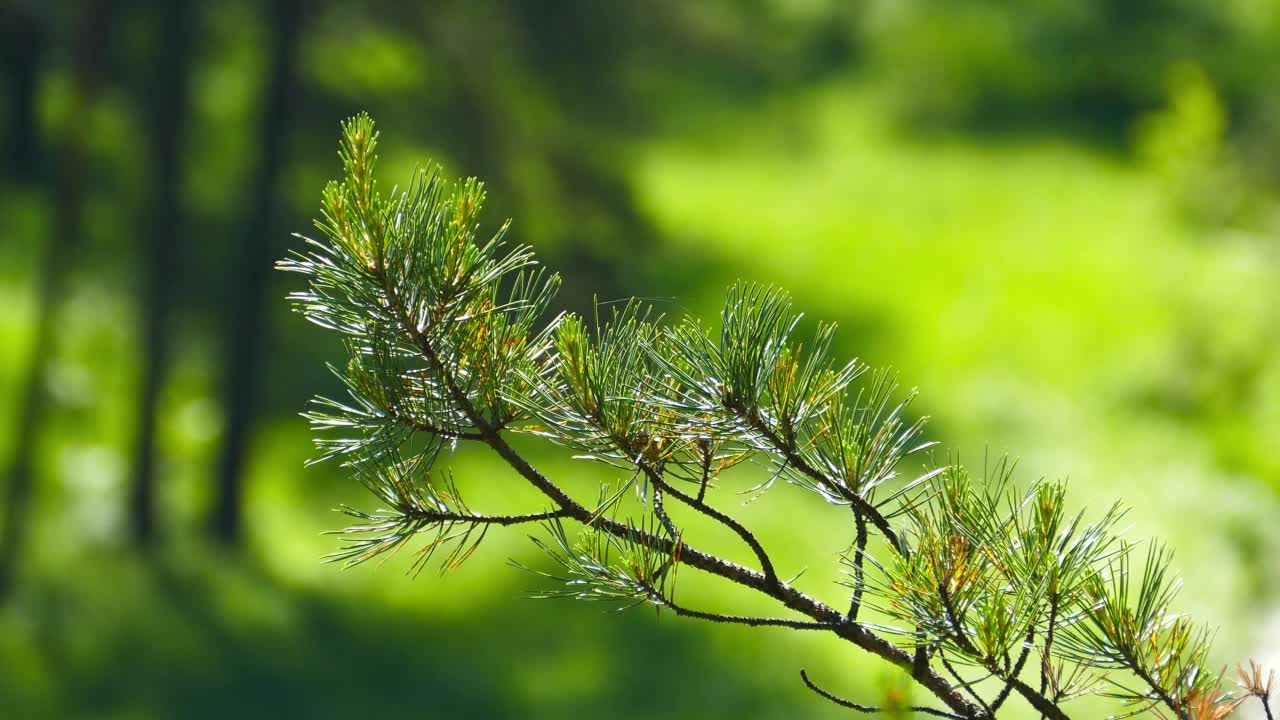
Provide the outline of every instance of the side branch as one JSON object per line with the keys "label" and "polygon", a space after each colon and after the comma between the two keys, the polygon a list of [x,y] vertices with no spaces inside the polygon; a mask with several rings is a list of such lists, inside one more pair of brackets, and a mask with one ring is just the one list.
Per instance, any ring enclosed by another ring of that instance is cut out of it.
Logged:
{"label": "side branch", "polygon": [[411,519],[428,523],[464,523],[482,525],[510,526],[515,525],[541,522],[547,520],[572,517],[565,509],[537,513],[514,515],[489,515],[466,513],[456,513],[437,511],[411,510],[403,512],[405,516]]}
{"label": "side branch", "polygon": [[951,596],[944,585],[938,584],[938,591],[947,621],[951,626],[953,633],[953,638],[960,649],[964,652],[978,659],[984,659],[982,654],[972,643],[966,634],[962,623],[952,602]]}
{"label": "side branch", "polygon": [[962,690],[966,693],[989,714],[993,714],[991,707],[982,697],[975,688],[976,683],[986,679],[989,675],[974,681],[969,681],[965,679],[955,667],[947,658],[944,652],[940,646],[938,652],[940,662],[948,673],[956,680],[956,687]]}
{"label": "side branch", "polygon": [[751,428],[765,437],[773,448],[783,456],[786,462],[836,495],[850,503],[854,512],[865,517],[889,542],[896,552],[904,556],[909,555],[909,551],[887,519],[878,509],[861,496],[840,486],[811,464],[764,423],[756,413],[738,412]]}
{"label": "side branch", "polygon": [[483,436],[478,432],[455,430],[450,430],[438,427],[429,423],[411,418],[394,412],[392,416],[397,422],[413,431],[430,434],[448,440],[481,440]]}
{"label": "side branch", "polygon": [[868,537],[868,529],[865,517],[856,511],[854,513],[856,529],[854,558],[853,562],[854,574],[853,582],[854,586],[847,618],[852,622],[857,620],[865,587],[864,570],[864,558]]}
{"label": "side branch", "polygon": [[654,512],[669,535],[673,538],[681,538],[682,534],[666,511],[663,498],[663,487],[655,485],[652,497]]}
{"label": "side branch", "polygon": [[736,520],[707,504],[702,500],[689,495],[670,485],[660,473],[646,464],[641,464],[641,468],[652,483],[666,493],[698,512],[718,522],[736,534],[750,547],[760,563],[763,574],[772,582],[777,582],[778,578],[773,563],[765,550],[753,533]]}
{"label": "side branch", "polygon": [[1130,662],[1130,669],[1137,677],[1149,686],[1160,702],[1167,706],[1179,720],[1190,720],[1187,711],[1160,685],[1156,681],[1147,670],[1143,669],[1138,663]]}
{"label": "side branch", "polygon": [[[807,671],[802,669],[800,675],[805,685],[811,690],[825,699],[843,707],[869,714],[876,714],[886,712],[883,708],[859,704],[835,695],[817,685],[807,676]],[[965,720],[965,716],[961,716],[932,708],[921,706],[910,706],[905,710],[956,720]]]}
{"label": "side branch", "polygon": [[[1018,659],[1009,673],[1009,678],[1018,678],[1022,672],[1031,650],[1034,644],[1034,637],[1035,631],[1033,626],[1029,630],[1022,650]],[[1009,696],[1013,686],[1012,680],[1006,682],[1004,687],[991,705],[993,711],[998,710],[1003,704]],[[1039,693],[1043,696],[1043,692]]]}
{"label": "side branch", "polygon": [[678,616],[725,624],[737,624],[758,627],[782,627],[799,630],[831,630],[833,626],[827,623],[779,618],[771,618],[707,612],[690,609],[676,603],[651,586],[644,584],[645,589],[654,603],[670,610]]}

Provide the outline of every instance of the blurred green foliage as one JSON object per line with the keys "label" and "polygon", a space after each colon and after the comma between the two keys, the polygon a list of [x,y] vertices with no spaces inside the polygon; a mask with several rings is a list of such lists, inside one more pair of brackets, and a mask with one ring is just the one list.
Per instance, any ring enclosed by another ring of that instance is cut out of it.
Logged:
{"label": "blurred green foliage", "polygon": [[[914,409],[931,414],[930,435],[967,456],[1011,450],[1028,476],[1071,474],[1075,503],[1101,507],[1120,496],[1135,504],[1134,536],[1166,535],[1188,580],[1184,605],[1221,627],[1221,661],[1275,650],[1280,538],[1280,372],[1277,219],[1280,100],[1272,75],[1280,50],[1280,7],[1268,0],[878,1],[773,0],[628,3],[446,0],[432,3],[301,3],[270,229],[246,225],[280,26],[270,19],[283,0],[192,5],[176,275],[157,425],[159,544],[140,552],[129,544],[127,496],[145,354],[139,322],[147,213],[155,191],[150,102],[164,29],[153,1],[112,2],[92,103],[77,105],[80,3],[9,0],[0,8],[0,158],[0,459],[13,456],[39,313],[36,278],[61,211],[56,188],[67,137],[84,138],[82,229],[53,316],[53,349],[37,377],[49,401],[34,441],[36,492],[18,585],[0,613],[0,716],[25,718],[262,717],[843,717],[807,693],[794,673],[802,666],[867,699],[903,691],[893,676],[830,642],[780,632],[711,627],[645,613],[612,617],[590,607],[518,600],[537,582],[502,565],[507,554],[534,563],[522,538],[492,534],[475,560],[450,577],[406,580],[400,563],[343,572],[318,561],[335,543],[317,533],[343,523],[331,507],[369,501],[335,468],[302,469],[309,433],[295,414],[311,394],[336,392],[322,362],[341,357],[334,343],[287,311],[291,277],[272,277],[264,300],[245,481],[243,546],[216,552],[202,536],[226,432],[225,363],[233,301],[244,290],[243,243],[263,241],[283,256],[289,231],[308,232],[324,181],[337,175],[337,121],[365,109],[384,129],[384,177],[405,178],[429,157],[489,182],[491,226],[511,215],[515,234],[565,274],[565,307],[636,294],[709,316],[735,277],[784,285],[817,317],[839,321],[844,352],[896,368],[923,392]],[[813,594],[838,597],[836,554],[847,544],[843,520],[790,487],[742,511]],[[517,503],[491,459],[462,453],[454,466],[476,502]],[[545,452],[538,461],[560,476],[599,471]],[[784,520],[804,514],[812,533],[796,538]],[[728,593],[726,608],[768,612]]]}

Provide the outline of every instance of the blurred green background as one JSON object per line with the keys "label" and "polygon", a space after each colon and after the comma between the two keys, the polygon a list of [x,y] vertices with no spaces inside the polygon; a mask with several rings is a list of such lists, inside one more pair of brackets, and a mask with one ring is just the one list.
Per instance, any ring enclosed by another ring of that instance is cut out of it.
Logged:
{"label": "blurred green background", "polygon": [[[0,718],[565,718],[846,717],[799,684],[801,666],[844,695],[875,703],[902,679],[847,645],[799,633],[702,625],[641,609],[617,616],[596,606],[521,599],[541,583],[504,560],[539,561],[523,532],[492,533],[472,561],[445,577],[405,578],[406,560],[344,571],[324,563],[343,503],[368,508],[373,502],[335,466],[304,467],[311,432],[296,414],[312,394],[337,391],[323,364],[342,359],[337,338],[301,321],[283,299],[299,282],[269,269],[310,228],[323,182],[337,174],[338,121],[367,109],[383,130],[383,182],[404,182],[427,157],[490,182],[490,223],[514,217],[514,234],[565,275],[564,308],[639,294],[669,313],[714,314],[725,284],[739,277],[787,286],[810,317],[840,321],[842,351],[901,371],[936,439],[968,460],[1011,451],[1024,478],[1070,476],[1079,507],[1129,500],[1132,537],[1167,536],[1186,579],[1182,605],[1220,628],[1215,663],[1280,658],[1280,92],[1280,4],[1270,0],[726,0],[622,2],[505,0],[192,2],[4,0],[0,7],[0,660]],[[845,514],[794,488],[779,487],[749,506],[727,490],[720,501],[758,528],[805,590],[840,603],[836,555],[850,540]],[[463,448],[450,460],[472,506],[513,509],[532,497],[491,457]],[[681,597],[740,612],[775,613],[776,608],[686,573]],[[609,473],[534,445],[535,461],[586,494]],[[699,543],[738,554],[725,537]]]}

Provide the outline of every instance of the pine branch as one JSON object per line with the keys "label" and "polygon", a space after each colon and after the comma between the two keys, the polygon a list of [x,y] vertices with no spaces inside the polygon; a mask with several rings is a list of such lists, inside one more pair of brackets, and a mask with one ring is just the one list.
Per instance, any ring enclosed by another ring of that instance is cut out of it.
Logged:
{"label": "pine branch", "polygon": [[799,630],[811,630],[830,631],[833,626],[829,623],[773,618],[746,616],[693,610],[678,604],[654,587],[646,586],[650,594],[649,598],[654,604],[669,609],[678,616],[686,617],[724,624],[737,624],[755,627],[782,627]]}
{"label": "pine branch", "polygon": [[[383,235],[386,225],[371,215],[380,202],[372,192],[371,159],[375,137],[367,120],[349,126],[347,149],[344,156],[350,174],[344,204],[330,201],[330,224],[346,223],[348,215],[355,216],[361,228],[360,237],[373,239],[373,248],[365,248],[347,239],[347,251],[362,263],[352,277],[373,280],[381,292],[371,296],[371,305],[407,336],[419,352],[457,410],[474,427],[474,432],[517,472],[556,503],[571,518],[620,538],[636,539],[649,547],[674,553],[674,541],[641,532],[629,525],[599,516],[571,498],[563,489],[537,471],[504,440],[494,424],[477,408],[452,369],[440,358],[427,323],[415,320],[390,274]],[[820,622],[836,623],[842,617],[834,610],[788,586],[782,585],[756,572],[686,546],[679,547],[683,563],[768,594]],[[857,624],[839,624],[837,632],[846,639],[905,668],[912,667],[909,655]],[[925,668],[915,673],[916,679],[950,705],[970,717],[981,716],[967,702],[952,693],[945,680]],[[320,310],[317,321],[328,326],[344,326],[352,334],[363,335],[366,327],[357,321],[341,322],[341,313]],[[427,308],[429,317],[444,318],[443,306],[459,306],[456,290],[441,293],[440,306]],[[303,263],[296,263],[287,269],[313,271]],[[318,295],[310,295],[306,299],[313,302]]]}
{"label": "pine branch", "polygon": [[[566,570],[558,596],[665,607],[680,616],[718,623],[824,631],[900,668],[948,709],[909,708],[936,717],[990,720],[1016,694],[1044,719],[1069,720],[1061,703],[1112,682],[1111,695],[1141,711],[1159,704],[1182,720],[1224,717],[1251,695],[1270,717],[1270,685],[1255,667],[1242,677],[1248,695],[1235,698],[1220,692],[1220,678],[1204,669],[1209,633],[1169,610],[1177,586],[1164,551],[1154,546],[1139,577],[1115,528],[1124,511],[1117,504],[1093,525],[1065,514],[1065,484],[1041,481],[1015,492],[1011,464],[1001,459],[975,483],[958,461],[927,468],[912,481],[897,478],[898,464],[933,444],[917,440],[924,420],[908,421],[890,372],[873,373],[869,385],[854,385],[868,368],[831,359],[834,326],[825,323],[801,343],[788,295],[772,288],[738,283],[730,289],[716,336],[691,319],[669,327],[638,303],[629,303],[591,331],[573,314],[544,318],[560,280],[538,268],[532,250],[505,246],[506,226],[487,240],[477,236],[484,187],[474,179],[451,187],[433,167],[420,173],[407,191],[383,197],[374,176],[377,134],[363,115],[346,124],[340,151],[345,176],[323,191],[322,241],[312,240],[279,267],[308,276],[308,290],[290,296],[307,319],[346,338],[349,361],[338,373],[351,400],[320,399],[307,415],[317,429],[346,435],[317,440],[321,460],[337,459],[371,490],[383,508],[375,512],[347,511],[363,523],[342,532],[347,545],[334,556],[353,563],[390,556],[420,535],[429,538],[411,564],[417,572],[440,547],[450,548],[442,567],[452,568],[472,555],[490,528],[538,524],[552,540],[533,540]],[[750,529],[707,499],[729,469],[748,460],[773,469],[764,490],[780,477],[852,510],[854,540],[844,555],[849,610],[842,612],[780,579],[766,547]],[[432,482],[433,466],[458,440],[483,444],[550,502],[550,509],[505,515],[472,512],[450,479]],[[532,464],[507,441],[511,431],[532,434],[633,474],[620,489],[601,485],[598,503],[583,503]],[[674,601],[675,576],[683,565],[768,597],[799,616],[794,620],[697,611]],[[690,543],[667,510],[671,498],[733,532],[755,555],[759,571],[717,556]],[[952,664],[953,659],[1003,682],[989,705]],[[642,478],[641,516],[619,519],[621,497]],[[826,700],[866,713],[889,711],[845,700],[816,686],[802,671],[803,683]],[[1020,678],[1034,649],[1042,657],[1038,690]],[[1111,670],[1129,671],[1148,689],[1127,690],[1105,676]],[[867,548],[872,529],[884,537],[892,552],[881,558]],[[859,619],[870,609],[898,625],[872,626]],[[575,544],[563,522],[582,525]]]}

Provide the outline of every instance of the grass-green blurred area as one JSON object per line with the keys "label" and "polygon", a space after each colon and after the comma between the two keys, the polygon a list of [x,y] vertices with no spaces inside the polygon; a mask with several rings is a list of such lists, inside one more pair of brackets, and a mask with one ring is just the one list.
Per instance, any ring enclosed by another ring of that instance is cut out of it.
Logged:
{"label": "grass-green blurred area", "polygon": [[[0,450],[5,518],[21,518],[11,591],[0,606],[0,718],[388,717],[545,718],[846,717],[800,684],[800,667],[840,693],[869,703],[908,688],[899,674],[843,643],[800,632],[705,625],[663,614],[526,598],[546,582],[506,562],[543,563],[524,530],[494,531],[459,570],[406,577],[409,556],[347,570],[321,562],[346,520],[333,507],[373,508],[372,498],[335,465],[306,467],[312,433],[297,415],[311,395],[339,392],[324,364],[343,362],[338,339],[291,313],[284,297],[300,279],[261,271],[309,232],[324,181],[336,176],[338,121],[367,109],[383,131],[382,183],[388,189],[429,159],[489,181],[491,227],[512,216],[512,238],[532,244],[565,277],[562,308],[587,311],[593,298],[648,297],[662,313],[715,318],[725,285],[738,278],[786,286],[807,318],[839,321],[841,352],[896,369],[942,449],[975,466],[1006,452],[1018,457],[1020,478],[1069,477],[1077,508],[1128,501],[1132,538],[1164,537],[1176,550],[1185,608],[1219,628],[1214,664],[1280,657],[1280,243],[1280,103],[1272,71],[1280,57],[1280,6],[1267,0],[785,2],[618,3],[457,0],[426,4],[274,1],[5,3],[0,10],[4,94],[0,114]],[[846,514],[795,487],[778,486],[747,504],[759,476],[747,469],[717,489],[716,501],[754,527],[803,590],[842,606],[838,556],[853,536]],[[493,456],[465,446],[445,459],[472,507],[499,513],[542,510],[538,498]],[[782,608],[685,570],[676,593],[688,605],[747,614],[779,614]],[[586,498],[618,473],[522,440],[537,465]],[[144,434],[153,438],[155,533],[140,543],[130,500]],[[742,546],[692,517],[677,515],[690,541],[748,563]],[[232,541],[210,539],[210,514],[231,483],[240,489]],[[30,458],[31,501],[14,498],[14,466]],[[1082,701],[1073,717],[1101,717],[1113,708]]]}

